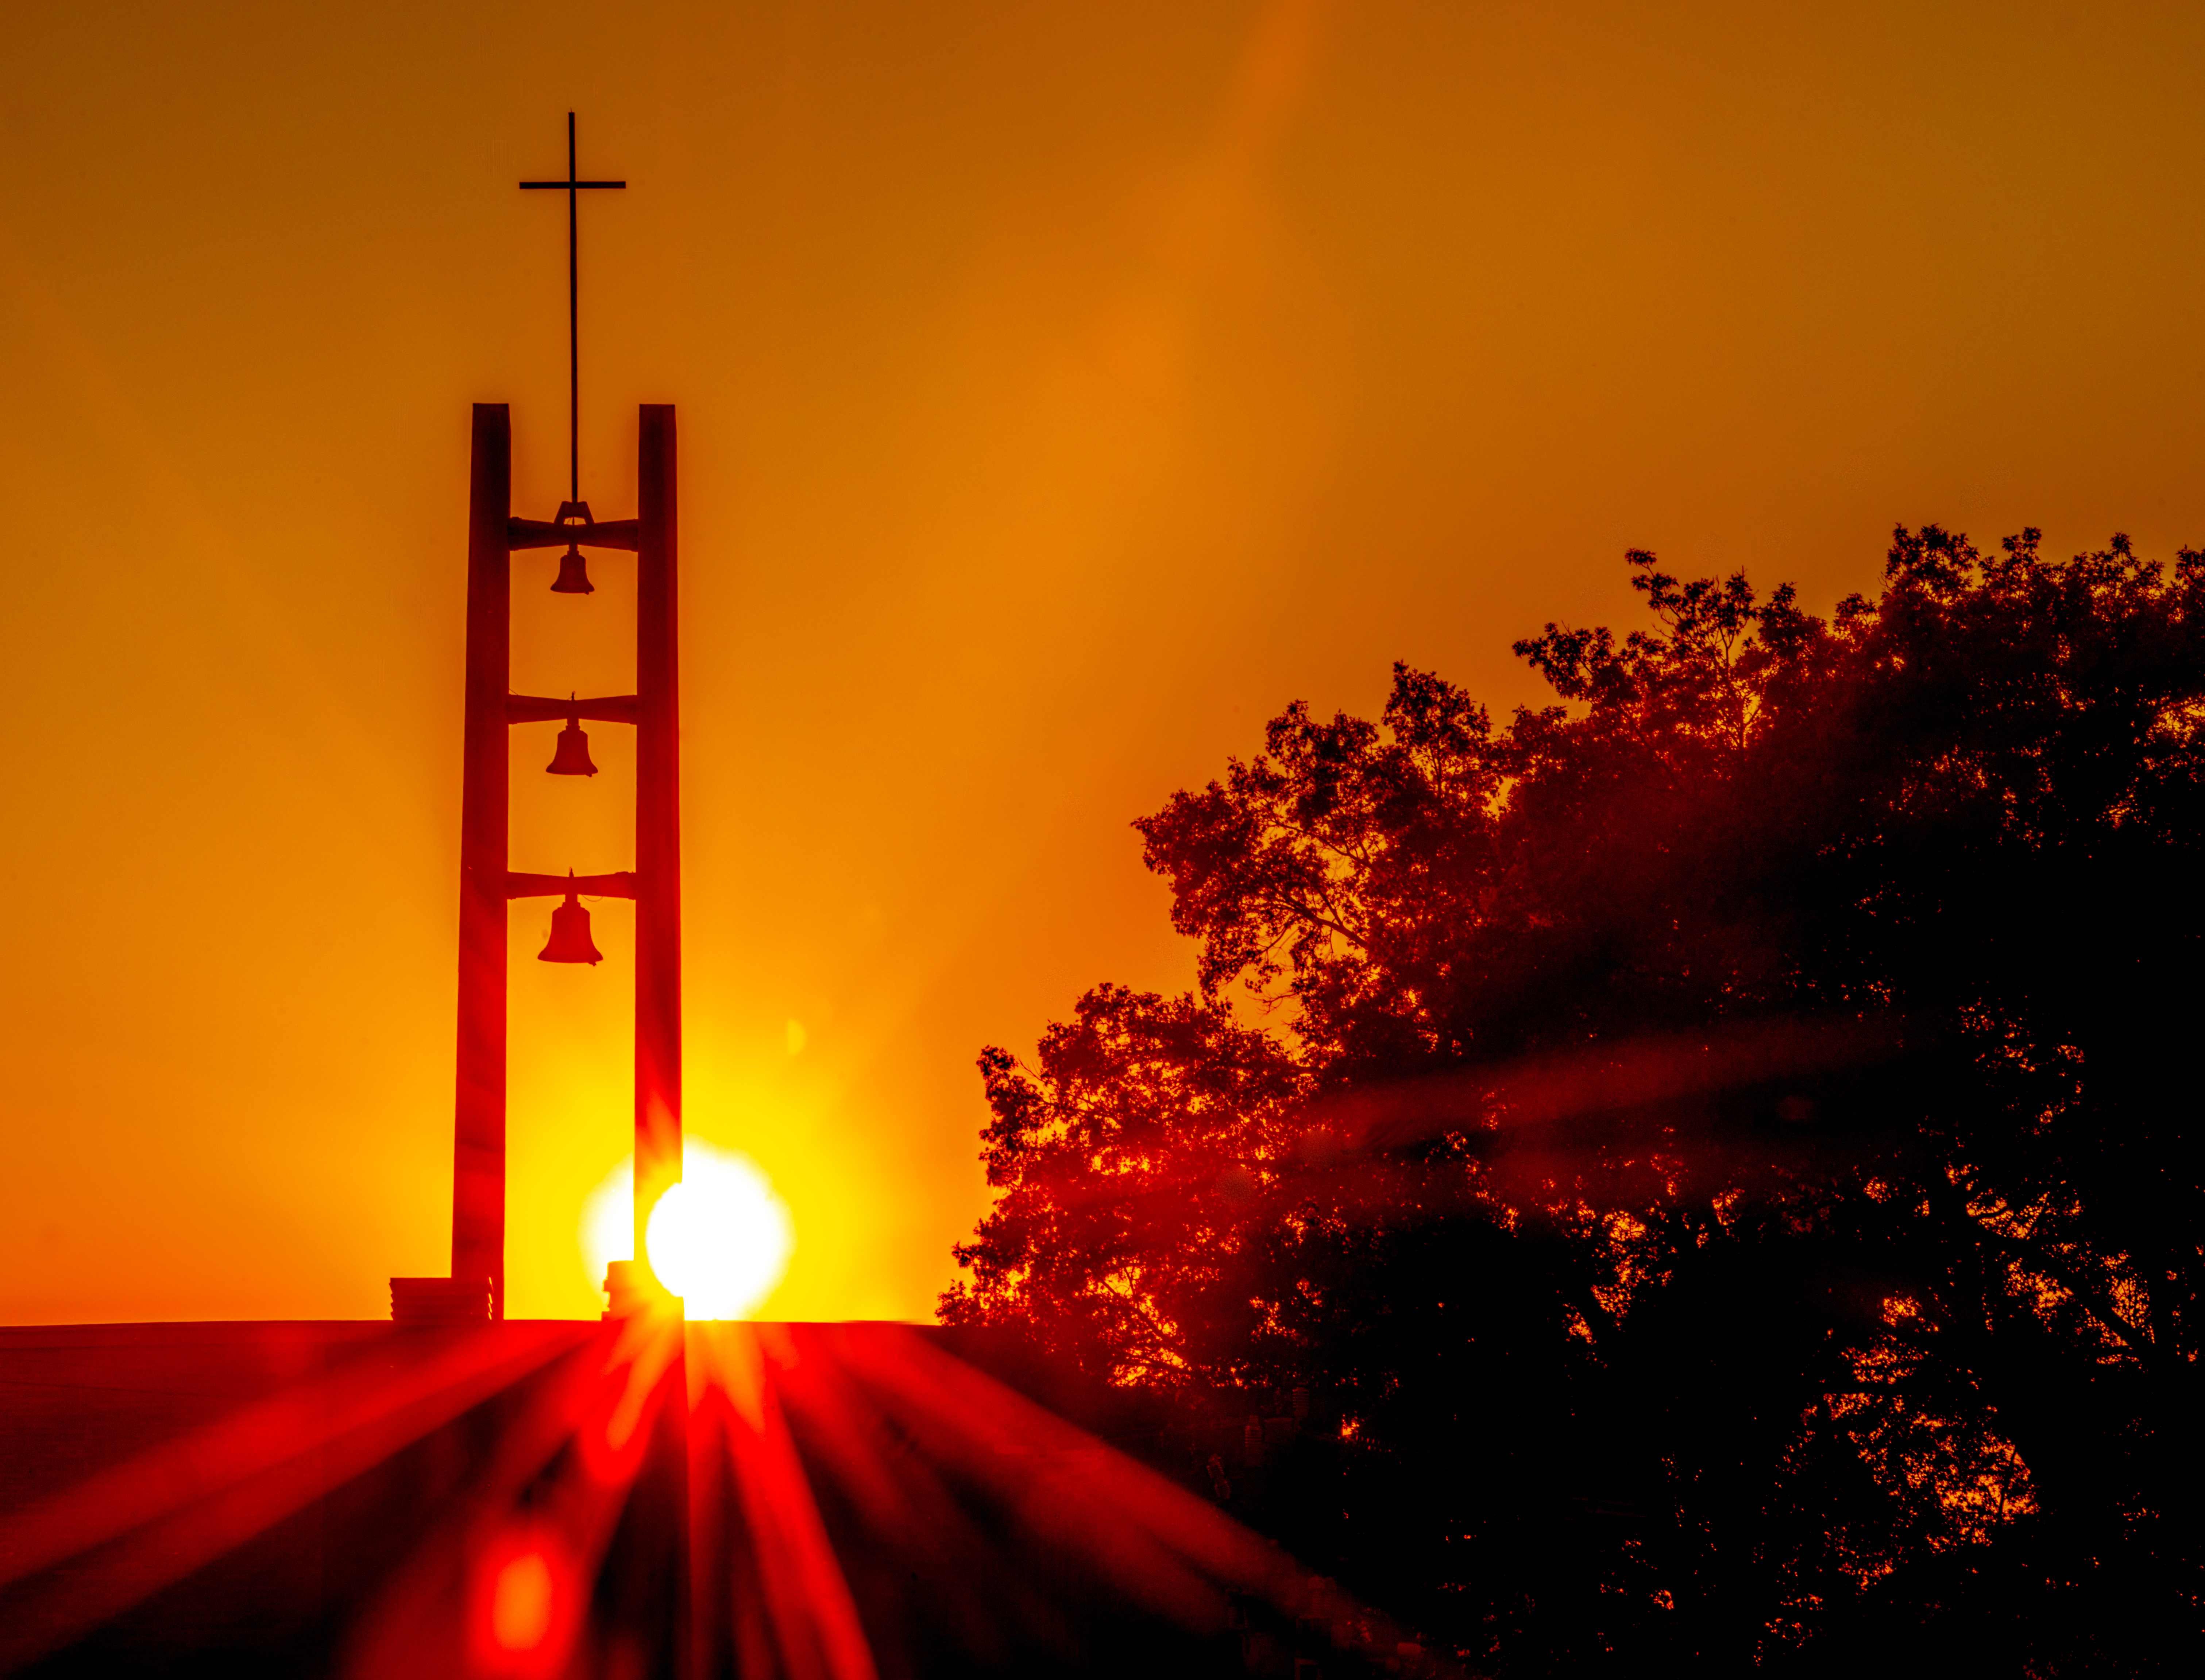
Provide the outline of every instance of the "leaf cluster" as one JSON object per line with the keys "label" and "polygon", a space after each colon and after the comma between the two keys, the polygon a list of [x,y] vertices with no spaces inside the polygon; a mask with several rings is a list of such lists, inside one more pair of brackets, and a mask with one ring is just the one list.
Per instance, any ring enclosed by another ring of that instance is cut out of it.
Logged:
{"label": "leaf cluster", "polygon": [[[1287,709],[1255,757],[1136,824],[1198,954],[1198,989],[1180,1000],[1099,988],[1044,1039],[1036,1066],[989,1051],[987,1162],[1001,1199],[958,1256],[972,1273],[943,1304],[951,1320],[1022,1325],[1100,1374],[1223,1406],[1299,1385],[1324,1392],[1342,1451],[1322,1493],[1375,1519],[1301,1537],[1373,1571],[1480,1663],[1563,1668],[1630,1650],[1726,1665],[1834,1661],[1883,1637],[1962,1637],[2042,1671],[2082,1671],[2195,1632],[2205,1201],[2191,1047],[2205,927],[2205,555],[2153,563],[2125,540],[2060,561],[2027,530],[1989,553],[1931,525],[1894,532],[1882,590],[1822,618],[1738,575],[1680,583],[1643,550],[1627,556],[1650,622],[1625,636],[1552,624],[1517,648],[1556,695],[1501,725],[1442,678],[1400,667],[1378,721]],[[1611,1531],[1571,1514],[1607,1506],[1637,1513]]]}

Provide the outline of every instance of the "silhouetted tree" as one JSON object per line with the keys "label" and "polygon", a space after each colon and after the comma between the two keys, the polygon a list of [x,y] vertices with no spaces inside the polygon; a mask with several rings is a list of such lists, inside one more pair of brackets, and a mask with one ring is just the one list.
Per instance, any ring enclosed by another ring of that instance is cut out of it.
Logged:
{"label": "silhouetted tree", "polygon": [[1198,992],[1176,1000],[1102,987],[1045,1037],[1035,1066],[988,1051],[986,1161],[1001,1200],[958,1256],[972,1274],[943,1299],[948,1321],[1016,1326],[1068,1360],[1222,1416],[1310,1389],[1325,1426],[1260,1511],[1293,1545],[1491,1667],[1534,1672],[1635,1654],[1721,1667],[1846,1665],[1892,1641],[1977,1668],[2124,1672],[2197,1655],[2201,1299],[2205,1231],[2194,1052],[2205,873],[2205,555],[2184,550],[2170,574],[2128,544],[2056,561],[2029,530],[1990,556],[1935,526],[1896,532],[1880,600],[1846,599],[1828,622],[1736,577],[1680,584],[1643,551],[1628,556],[1655,623],[1627,637],[1554,626],[1518,647],[1560,699],[1501,727],[1443,680],[1400,667],[1380,722],[1288,709],[1268,726],[1265,752],[1137,824],[1198,954]]}

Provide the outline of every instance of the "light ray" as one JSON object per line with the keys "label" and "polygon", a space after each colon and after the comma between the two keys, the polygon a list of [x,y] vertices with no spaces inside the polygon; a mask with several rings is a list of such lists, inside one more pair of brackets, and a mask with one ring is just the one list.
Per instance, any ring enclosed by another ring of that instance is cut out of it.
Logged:
{"label": "light ray", "polygon": [[[973,1673],[1096,1655],[1095,1641],[1222,1638],[1232,1595],[1292,1615],[1303,1578],[1291,1558],[1199,1498],[936,1347],[923,1332],[894,1325],[688,1324],[663,1313],[591,1326],[517,1325],[370,1344],[365,1356],[0,1522],[0,1668],[60,1648],[325,1495],[373,1483],[402,1533],[383,1577],[340,1583],[332,1612],[347,1629],[334,1670],[355,1680],[539,1677],[671,1662],[681,1647],[695,1672],[848,1680],[946,1661]],[[406,1465],[446,1464],[426,1483]]]}
{"label": "light ray", "polygon": [[107,1546],[98,1568],[69,1574],[42,1598],[40,1617],[0,1631],[0,1668],[9,1668],[62,1642],[164,1587],[528,1374],[575,1345],[576,1332],[563,1325],[496,1339],[470,1337],[383,1372],[364,1359],[139,1457],[56,1496],[0,1518],[0,1588],[7,1588]]}

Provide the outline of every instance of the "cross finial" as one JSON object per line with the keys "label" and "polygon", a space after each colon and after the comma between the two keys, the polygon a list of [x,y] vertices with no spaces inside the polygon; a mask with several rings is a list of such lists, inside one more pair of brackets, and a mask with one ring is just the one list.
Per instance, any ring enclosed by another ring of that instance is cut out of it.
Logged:
{"label": "cross finial", "polygon": [[568,113],[568,174],[565,180],[522,181],[519,186],[524,190],[565,190],[569,201],[570,384],[570,502],[579,504],[579,350],[578,197],[579,190],[625,188],[625,181],[584,181],[577,178],[575,114]]}

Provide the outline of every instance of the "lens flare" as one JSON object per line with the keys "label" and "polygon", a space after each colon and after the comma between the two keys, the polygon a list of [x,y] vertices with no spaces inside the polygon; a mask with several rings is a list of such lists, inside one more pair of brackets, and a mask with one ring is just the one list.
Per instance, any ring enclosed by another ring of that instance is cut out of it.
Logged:
{"label": "lens flare", "polygon": [[492,1639],[500,1650],[514,1653],[533,1652],[544,1644],[551,1629],[554,1582],[550,1564],[540,1551],[530,1550],[513,1558],[497,1573],[494,1583],[490,1613]]}
{"label": "lens flare", "polygon": [[692,1139],[684,1145],[684,1180],[668,1190],[652,1209],[645,1236],[652,1270],[684,1302],[686,1315],[693,1319],[747,1318],[780,1283],[794,1244],[789,1212],[761,1169],[746,1157]]}
{"label": "lens flare", "polygon": [[[585,1609],[586,1593],[570,1540],[555,1529],[524,1517],[486,1540],[472,1562],[473,1604],[467,1641],[471,1659],[461,1672],[520,1680],[545,1680],[568,1671],[568,1661]],[[414,1665],[386,1662],[366,1666],[387,1673]]]}

